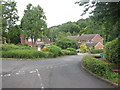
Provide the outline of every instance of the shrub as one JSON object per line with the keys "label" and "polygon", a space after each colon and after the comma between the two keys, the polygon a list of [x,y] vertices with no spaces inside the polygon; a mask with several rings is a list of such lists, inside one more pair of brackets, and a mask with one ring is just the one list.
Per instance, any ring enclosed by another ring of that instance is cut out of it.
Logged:
{"label": "shrub", "polygon": [[12,44],[2,44],[2,51],[14,50],[19,49],[23,50],[24,49],[34,49],[28,46],[19,46]]}
{"label": "shrub", "polygon": [[119,51],[120,49],[119,42],[118,38],[112,41],[107,43],[104,48],[104,54],[106,59],[113,63],[120,63],[119,55],[120,55]]}
{"label": "shrub", "polygon": [[92,49],[91,48],[90,53],[95,54],[99,53],[103,53],[103,50],[101,49]]}
{"label": "shrub", "polygon": [[81,46],[80,44],[80,52],[82,53],[86,53],[87,52],[87,48],[86,44],[82,44]]}
{"label": "shrub", "polygon": [[2,51],[2,57],[5,58],[24,58],[28,59],[39,58],[49,58],[54,57],[54,54],[50,52],[45,52],[34,50],[10,50],[8,51]]}
{"label": "shrub", "polygon": [[91,56],[85,56],[82,60],[83,65],[89,70],[94,73],[99,75],[102,76],[107,72],[111,71],[112,67],[110,64],[104,62],[104,61],[94,58]]}
{"label": "shrub", "polygon": [[48,47],[48,51],[53,53],[54,55],[54,57],[59,56],[61,56],[62,52],[61,54],[61,48],[55,45],[52,45]]}
{"label": "shrub", "polygon": [[43,47],[42,51],[48,51],[48,47]]}
{"label": "shrub", "polygon": [[69,38],[62,38],[60,39],[55,42],[55,44],[63,49],[70,48],[76,48],[77,46],[77,41],[73,39]]}
{"label": "shrub", "polygon": [[65,49],[71,51],[76,52],[76,49],[72,48],[69,48]]}
{"label": "shrub", "polygon": [[94,73],[100,76],[110,80],[116,83],[120,84],[119,80],[118,80],[120,76],[119,74],[111,71],[112,69],[112,65],[109,64],[105,62],[95,58],[92,56],[88,55],[84,57],[83,56],[82,62],[81,62],[85,68]]}
{"label": "shrub", "polygon": [[62,50],[62,54],[65,55],[77,55],[77,52],[75,52],[67,50]]}

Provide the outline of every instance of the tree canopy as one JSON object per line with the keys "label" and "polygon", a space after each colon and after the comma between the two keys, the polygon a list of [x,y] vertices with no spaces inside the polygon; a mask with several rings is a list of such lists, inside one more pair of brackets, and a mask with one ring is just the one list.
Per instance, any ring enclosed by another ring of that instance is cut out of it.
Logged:
{"label": "tree canopy", "polygon": [[37,38],[44,33],[45,28],[47,27],[46,23],[45,19],[46,21],[46,18],[44,14],[43,10],[39,5],[35,7],[31,4],[28,4],[26,10],[24,10],[24,15],[21,21],[21,25],[23,30],[22,29],[22,34],[23,34],[25,38],[29,38],[30,37],[33,41],[33,38],[35,42]]}

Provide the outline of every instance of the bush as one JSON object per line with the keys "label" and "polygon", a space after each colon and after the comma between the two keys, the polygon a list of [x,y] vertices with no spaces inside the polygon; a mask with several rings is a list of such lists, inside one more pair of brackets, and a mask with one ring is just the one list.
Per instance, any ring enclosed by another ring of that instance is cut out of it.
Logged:
{"label": "bush", "polygon": [[82,44],[81,46],[80,44],[80,52],[82,53],[86,53],[87,52],[87,48],[86,44]]}
{"label": "bush", "polygon": [[57,43],[56,41],[55,44],[63,49],[72,48],[76,48],[77,46],[77,41],[73,39],[69,38],[62,38],[58,40],[57,39]]}
{"label": "bush", "polygon": [[112,65],[109,64],[105,62],[95,58],[92,56],[88,55],[84,57],[83,56],[82,62],[81,62],[85,68],[94,73],[100,76],[110,80],[116,83],[120,84],[119,80],[118,80],[120,76],[119,74],[111,71],[112,69]]}
{"label": "bush", "polygon": [[72,48],[69,48],[65,49],[71,51],[76,52],[76,49]]}
{"label": "bush", "polygon": [[104,52],[105,58],[109,61],[113,63],[120,63],[120,59],[119,58],[120,54],[119,51],[120,49],[119,42],[118,38],[114,40],[110,42],[109,42],[105,45]]}
{"label": "bush", "polygon": [[28,46],[19,46],[12,44],[2,44],[2,51],[14,50],[19,49],[23,50],[24,49],[35,49]]}
{"label": "bush", "polygon": [[104,62],[104,61],[94,58],[91,56],[85,56],[82,60],[83,65],[89,70],[94,73],[99,75],[102,76],[107,72],[111,71],[112,67],[110,64]]}
{"label": "bush", "polygon": [[99,53],[103,53],[103,50],[101,49],[92,49],[91,48],[90,53],[95,54]]}
{"label": "bush", "polygon": [[62,54],[65,55],[77,55],[77,52],[75,52],[67,50],[62,50]]}
{"label": "bush", "polygon": [[24,58],[28,59],[39,58],[49,58],[54,57],[54,54],[50,52],[45,52],[34,50],[10,50],[8,51],[2,51],[2,57],[5,58]]}
{"label": "bush", "polygon": [[48,51],[48,47],[43,47],[42,51]]}
{"label": "bush", "polygon": [[61,48],[55,45],[52,45],[48,47],[48,51],[53,53],[54,55],[54,57],[59,56],[61,56],[62,52],[61,53]]}

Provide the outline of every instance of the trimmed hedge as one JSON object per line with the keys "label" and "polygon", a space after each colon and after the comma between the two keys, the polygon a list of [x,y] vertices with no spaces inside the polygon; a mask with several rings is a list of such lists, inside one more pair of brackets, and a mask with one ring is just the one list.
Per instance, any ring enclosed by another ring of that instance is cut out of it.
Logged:
{"label": "trimmed hedge", "polygon": [[92,49],[91,48],[90,53],[94,54],[103,53],[103,50],[101,49]]}
{"label": "trimmed hedge", "polygon": [[30,59],[37,58],[47,58],[54,57],[54,54],[50,52],[45,52],[34,50],[10,50],[8,51],[2,51],[2,57],[5,58],[25,58],[27,59],[32,58]]}
{"label": "trimmed hedge", "polygon": [[62,50],[62,55],[77,55],[77,52],[75,52],[67,50]]}
{"label": "trimmed hedge", "polygon": [[118,79],[120,76],[119,77],[118,73],[112,72],[112,65],[109,64],[101,60],[97,59],[90,55],[88,55],[84,57],[83,58],[81,62],[85,68],[91,71],[91,72],[96,74],[107,79],[111,80],[116,83],[120,83],[118,80]]}
{"label": "trimmed hedge", "polygon": [[27,46],[19,46],[12,44],[2,44],[2,51],[14,50],[19,49],[23,50],[24,49],[34,49],[34,48]]}
{"label": "trimmed hedge", "polygon": [[120,63],[120,58],[119,57],[120,55],[119,51],[120,49],[120,48],[119,44],[120,46],[119,42],[120,43],[118,39],[118,38],[112,41],[107,43],[104,48],[104,52],[105,58],[109,61],[113,63]]}
{"label": "trimmed hedge", "polygon": [[6,44],[2,45],[2,58],[24,58],[28,59],[39,58],[51,58],[59,56],[72,55],[76,55],[77,53],[72,51],[64,50],[66,51],[63,50],[59,47],[55,45],[52,45],[48,47],[42,49],[42,51],[37,51],[37,49],[26,46],[17,46],[13,44]]}
{"label": "trimmed hedge", "polygon": [[69,48],[65,49],[71,51],[76,52],[76,49],[72,48]]}

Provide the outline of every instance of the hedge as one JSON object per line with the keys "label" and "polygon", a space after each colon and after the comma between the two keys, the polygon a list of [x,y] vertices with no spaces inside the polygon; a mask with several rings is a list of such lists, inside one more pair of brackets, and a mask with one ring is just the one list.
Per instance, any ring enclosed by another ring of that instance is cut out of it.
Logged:
{"label": "hedge", "polygon": [[85,68],[92,72],[93,73],[97,74],[98,75],[107,79],[111,80],[116,83],[120,83],[118,80],[119,75],[117,74],[119,73],[112,72],[112,65],[105,62],[101,60],[97,59],[90,55],[86,55],[88,56],[84,56],[81,62]]}
{"label": "hedge", "polygon": [[72,48],[69,48],[65,49],[71,51],[76,52],[76,49]]}
{"label": "hedge", "polygon": [[52,52],[54,55],[54,57],[61,56],[62,52],[61,53],[61,48],[55,45],[50,45],[52,46],[49,46],[47,51]]}
{"label": "hedge", "polygon": [[54,54],[50,52],[45,52],[34,50],[10,50],[8,51],[2,51],[2,57],[5,58],[24,58],[28,59],[39,58],[47,58],[54,57]]}
{"label": "hedge", "polygon": [[5,44],[3,45],[2,46],[2,58],[24,58],[28,59],[39,58],[51,58],[59,56],[72,55],[76,55],[77,53],[72,51],[66,50],[65,51],[63,50],[59,47],[55,45],[52,45],[43,49],[42,51],[37,51],[37,49],[26,46],[19,46],[12,44]]}
{"label": "hedge", "polygon": [[120,53],[119,52],[120,48],[119,44],[120,46],[119,42],[118,38],[112,41],[107,43],[104,48],[104,55],[107,60],[113,63],[120,63],[120,58],[119,60]]}
{"label": "hedge", "polygon": [[77,55],[77,52],[66,50],[62,50],[62,55]]}
{"label": "hedge", "polygon": [[19,46],[12,44],[2,44],[2,51],[14,50],[19,49],[23,50],[24,49],[34,49],[34,48],[27,46]]}
{"label": "hedge", "polygon": [[92,49],[91,48],[90,53],[94,54],[103,53],[103,50],[101,49]]}

